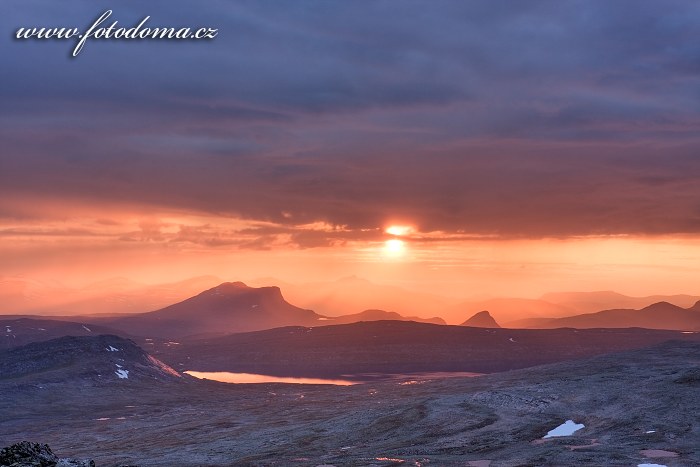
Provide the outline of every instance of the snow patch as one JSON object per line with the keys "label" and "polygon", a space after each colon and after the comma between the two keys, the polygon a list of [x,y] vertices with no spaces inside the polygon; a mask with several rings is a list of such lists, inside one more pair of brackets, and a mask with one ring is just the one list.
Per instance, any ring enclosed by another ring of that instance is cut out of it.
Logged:
{"label": "snow patch", "polygon": [[115,364],[117,368],[123,368],[121,365],[117,364]]}
{"label": "snow patch", "polygon": [[586,426],[583,424],[578,424],[571,420],[567,420],[565,423],[548,432],[543,438],[544,439],[555,437],[569,436]]}
{"label": "snow patch", "polygon": [[638,464],[637,467],[667,467],[666,465],[658,464],[645,463],[643,464]]}
{"label": "snow patch", "polygon": [[6,331],[7,333],[11,333],[12,331],[10,327],[8,326],[6,326]]}
{"label": "snow patch", "polygon": [[108,417],[103,417],[95,419],[97,421],[101,421],[110,420],[110,418]]}
{"label": "snow patch", "polygon": [[115,373],[120,379],[128,379],[128,375],[129,371],[128,370],[120,369],[118,370],[116,370]]}
{"label": "snow patch", "polygon": [[509,339],[510,342],[514,342],[515,343],[516,342],[512,337],[510,338]]}
{"label": "snow patch", "polygon": [[655,430],[649,430],[645,432],[645,434],[649,434],[654,433],[657,431]]}
{"label": "snow patch", "polygon": [[116,352],[120,350],[110,345],[104,350],[111,352]]}
{"label": "snow patch", "polygon": [[82,328],[89,332],[92,332],[87,326],[83,325],[82,324]]}

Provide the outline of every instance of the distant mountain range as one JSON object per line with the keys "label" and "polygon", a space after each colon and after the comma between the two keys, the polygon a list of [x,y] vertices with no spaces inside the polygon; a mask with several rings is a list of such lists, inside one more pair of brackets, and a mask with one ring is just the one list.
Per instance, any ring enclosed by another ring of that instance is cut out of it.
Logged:
{"label": "distant mountain range", "polygon": [[411,321],[435,324],[446,324],[444,320],[438,317],[428,318],[422,318],[413,316],[405,317],[398,313],[375,309],[371,309],[358,313],[329,318],[321,318],[324,324],[330,325],[337,324],[347,324],[364,321],[396,320],[397,321]]}
{"label": "distant mountain range", "polygon": [[568,327],[581,329],[588,328],[624,328],[635,327],[653,329],[668,329],[690,331],[700,331],[700,301],[688,308],[683,308],[667,302],[659,302],[638,310],[632,309],[614,309],[556,319],[527,319],[508,323],[510,327],[547,329]]}
{"label": "distant mountain range", "polygon": [[[560,303],[530,299],[497,299],[448,305],[441,303],[442,311],[428,318],[426,312],[408,316],[400,311],[372,308],[339,316],[329,316],[292,304],[285,299],[279,287],[271,286],[254,288],[240,282],[226,282],[152,311],[123,314],[110,314],[92,313],[78,316],[40,315],[41,320],[48,318],[83,322],[67,325],[75,327],[71,335],[81,335],[86,333],[80,326],[84,325],[102,327],[96,332],[145,337],[175,339],[190,336],[203,337],[276,328],[287,326],[318,326],[353,323],[363,321],[393,320],[445,324],[444,316],[451,316],[446,322],[478,327],[499,327],[499,323],[508,328],[596,328],[642,327],[651,329],[700,330],[700,308],[697,304],[684,307],[668,302],[648,304],[639,309],[609,309],[592,313],[580,313],[567,306],[591,307],[598,303],[614,302],[645,303],[656,296],[641,298],[628,297],[611,292],[549,294],[543,297]],[[403,289],[375,285],[357,278],[349,278],[334,283],[333,300],[367,290],[377,294],[388,289],[390,297]],[[145,298],[144,289],[130,281],[116,279],[93,284],[82,291],[87,294],[96,293],[95,297],[105,297],[107,292],[121,294],[124,288],[134,288],[135,297]],[[194,287],[210,282],[216,278],[208,276],[165,286],[154,286],[147,289],[160,299],[182,295]],[[35,286],[19,280],[0,281],[0,300],[4,292],[17,299],[19,295],[43,304],[48,300],[44,294],[29,292]],[[21,336],[15,344],[8,339],[18,339],[11,326],[0,330],[0,348],[23,342]],[[409,295],[420,303],[436,298],[423,294]],[[34,323],[35,333],[50,333],[49,327]],[[687,303],[693,296],[672,296],[675,301]],[[65,335],[65,330],[56,329],[57,335]],[[525,319],[507,319],[519,316],[530,316]],[[464,323],[464,316],[475,315]],[[7,315],[7,319],[22,317]]]}
{"label": "distant mountain range", "polygon": [[539,299],[575,310],[580,314],[597,312],[602,310],[617,309],[640,309],[659,302],[667,302],[683,308],[687,308],[691,307],[700,300],[700,296],[686,295],[681,294],[675,295],[654,295],[643,297],[634,297],[628,296],[612,291],[599,291],[595,292],[573,292],[549,293],[542,296]]}
{"label": "distant mountain range", "polygon": [[[612,309],[640,309],[662,300],[684,308],[692,306],[700,297],[689,295],[656,295],[644,297],[632,297],[609,291],[548,293],[537,299],[509,298],[493,298],[481,300],[468,300],[421,292],[397,286],[378,284],[352,275],[338,280],[303,284],[292,284],[272,278],[260,279],[249,283],[258,286],[279,286],[287,300],[300,308],[313,310],[321,316],[334,317],[356,314],[361,310],[382,310],[434,323],[436,316],[450,324],[461,324],[465,317],[487,309],[493,318],[502,324],[529,318],[560,318]],[[221,279],[215,276],[199,276],[177,282],[149,285],[118,277],[99,281],[83,287],[67,287],[55,282],[44,282],[18,277],[0,277],[0,313],[5,315],[80,316],[100,316],[142,313],[160,309],[187,299],[222,283]]]}

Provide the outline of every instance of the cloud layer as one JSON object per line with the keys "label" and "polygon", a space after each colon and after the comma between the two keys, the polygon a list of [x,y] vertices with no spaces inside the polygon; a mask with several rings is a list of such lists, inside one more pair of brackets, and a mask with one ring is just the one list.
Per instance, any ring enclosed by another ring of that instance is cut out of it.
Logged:
{"label": "cloud layer", "polygon": [[[304,247],[363,238],[393,221],[409,222],[422,232],[528,238],[598,235],[700,233],[699,137],[700,5],[691,1],[634,1],[546,1],[208,2],[206,8],[187,2],[122,2],[113,6],[115,19],[129,27],[148,14],[152,25],[217,27],[221,31],[215,41],[202,43],[91,41],[76,60],[68,58],[73,43],[7,40],[0,76],[0,198],[0,218],[7,224],[19,219],[53,217],[40,204],[93,206],[96,213],[118,205],[144,212],[174,211],[274,223],[277,233],[258,232],[261,238],[282,232]],[[59,7],[50,1],[11,2],[0,29],[47,25],[85,27],[109,5],[81,0]],[[203,238],[210,227],[190,226],[179,232],[180,238]],[[248,231],[237,240],[210,238],[257,248]],[[303,227],[316,222],[343,228],[332,232]]]}

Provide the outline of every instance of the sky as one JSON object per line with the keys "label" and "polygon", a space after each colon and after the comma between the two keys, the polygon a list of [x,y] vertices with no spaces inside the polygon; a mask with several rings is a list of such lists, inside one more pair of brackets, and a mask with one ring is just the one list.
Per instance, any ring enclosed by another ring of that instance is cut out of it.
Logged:
{"label": "sky", "polygon": [[[415,1],[159,1],[8,0],[3,3],[0,90],[0,275],[52,279],[76,284],[120,275],[153,284],[208,273],[234,280],[270,277],[299,282],[358,275],[380,282],[461,295],[531,296],[562,290],[616,290],[628,294],[695,293],[700,255],[700,40],[700,4],[694,1]],[[13,40],[19,27],[58,26],[85,29],[108,8],[120,26],[131,27],[150,15],[149,26],[218,28],[216,39],[203,41],[149,40],[88,40],[80,55],[71,58],[75,40]]]}

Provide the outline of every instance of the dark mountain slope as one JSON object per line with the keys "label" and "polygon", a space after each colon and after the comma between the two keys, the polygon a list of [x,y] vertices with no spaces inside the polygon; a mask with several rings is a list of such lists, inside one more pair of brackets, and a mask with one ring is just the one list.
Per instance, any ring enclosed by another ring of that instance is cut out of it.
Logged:
{"label": "dark mountain slope", "polygon": [[138,381],[171,381],[183,378],[180,374],[162,362],[148,354],[131,341],[112,335],[98,335],[100,336],[63,337],[47,341],[32,343],[0,352],[0,381],[11,381],[21,384],[81,383],[85,385],[98,385]]}

